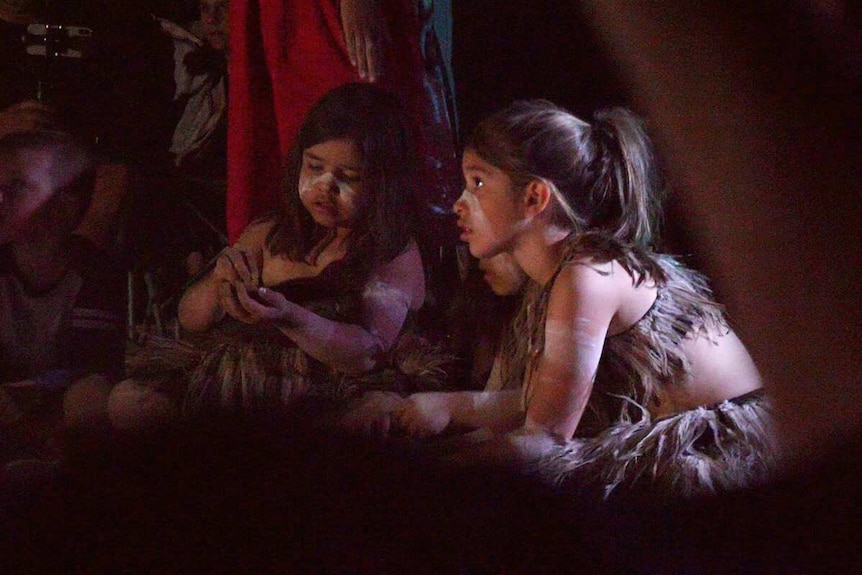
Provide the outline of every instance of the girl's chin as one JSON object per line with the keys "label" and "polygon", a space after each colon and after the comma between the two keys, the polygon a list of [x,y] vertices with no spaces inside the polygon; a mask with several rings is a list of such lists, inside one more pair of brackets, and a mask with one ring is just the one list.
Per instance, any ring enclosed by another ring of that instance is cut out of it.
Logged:
{"label": "girl's chin", "polygon": [[322,227],[329,228],[333,228],[337,227],[338,222],[332,215],[328,214],[321,213],[317,211],[311,212],[312,218],[316,224]]}
{"label": "girl's chin", "polygon": [[337,231],[339,235],[345,235],[349,234],[353,227],[352,225],[347,225],[343,222],[337,221],[331,218],[312,217],[317,225],[328,230]]}
{"label": "girl's chin", "polygon": [[472,256],[478,259],[483,259],[487,257],[487,252],[478,245],[477,244],[468,242],[468,247],[470,252]]}

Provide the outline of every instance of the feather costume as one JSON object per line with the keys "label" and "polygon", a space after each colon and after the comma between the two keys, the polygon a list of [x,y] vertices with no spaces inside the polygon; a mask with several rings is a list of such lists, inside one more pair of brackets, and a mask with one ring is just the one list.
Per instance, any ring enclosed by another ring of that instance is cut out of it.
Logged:
{"label": "feather costume", "polygon": [[538,462],[536,470],[539,476],[565,492],[610,497],[617,492],[633,488],[650,492],[664,498],[700,496],[764,484],[769,478],[777,452],[769,402],[759,390],[750,394],[709,407],[702,407],[653,420],[646,410],[638,421],[620,420],[594,437],[575,439],[557,448]]}
{"label": "feather costume", "polygon": [[[377,390],[404,393],[441,388],[446,376],[444,367],[453,359],[437,347],[409,331],[403,332],[391,350],[378,359],[378,370],[360,375],[348,375],[337,371],[310,357],[272,325],[248,326],[228,317],[209,332],[179,340],[150,336],[144,346],[132,351],[127,357],[127,372],[130,377],[147,382],[182,405],[186,414],[214,412],[236,415],[252,415],[277,412],[298,399],[311,397],[334,402],[352,400],[363,391]],[[272,288],[281,292],[288,299],[325,318],[345,323],[360,324],[361,290],[344,281],[342,264],[329,265],[319,276],[294,280]]]}
{"label": "feather costume", "polygon": [[[648,278],[657,284],[658,296],[649,311],[626,332],[606,338],[589,403],[576,432],[576,438],[558,447],[536,464],[539,475],[566,490],[578,492],[592,489],[607,497],[619,487],[651,488],[666,495],[693,496],[752,485],[765,480],[777,454],[769,402],[761,390],[711,407],[703,407],[654,419],[670,388],[685,385],[690,367],[683,347],[684,341],[729,331],[722,307],[714,301],[705,277],[679,263],[675,258],[620,243],[607,235],[592,232],[572,235],[557,273],[566,265],[579,265],[586,258],[598,263],[616,261],[639,283]],[[518,320],[530,336],[519,361],[529,374],[542,349],[547,303],[555,274],[542,290],[528,298]],[[532,389],[527,378],[523,398],[528,406]]]}

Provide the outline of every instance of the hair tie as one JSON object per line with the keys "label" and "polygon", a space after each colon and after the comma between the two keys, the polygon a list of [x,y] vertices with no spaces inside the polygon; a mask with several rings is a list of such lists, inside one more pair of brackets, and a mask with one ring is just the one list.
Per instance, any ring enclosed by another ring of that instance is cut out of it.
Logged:
{"label": "hair tie", "polygon": [[592,125],[593,133],[597,143],[601,144],[605,152],[614,153],[619,150],[619,145],[616,128],[613,122],[608,119],[606,115],[598,113],[594,117]]}
{"label": "hair tie", "polygon": [[605,175],[613,157],[613,137],[609,130],[608,122],[599,116],[594,116],[593,120],[590,124],[590,133],[589,137],[593,142],[593,157],[590,163],[589,170],[597,181]]}

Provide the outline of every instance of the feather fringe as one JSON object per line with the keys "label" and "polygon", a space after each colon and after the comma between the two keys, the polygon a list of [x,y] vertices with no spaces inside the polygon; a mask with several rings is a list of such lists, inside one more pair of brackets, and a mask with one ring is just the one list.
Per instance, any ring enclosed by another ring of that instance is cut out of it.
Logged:
{"label": "feather fringe", "polygon": [[[624,244],[600,231],[572,235],[568,240],[557,273],[568,265],[590,265],[583,262],[588,258],[597,263],[615,261],[631,275],[637,284],[651,279],[658,287],[657,299],[646,315],[626,332],[606,338],[601,360],[595,378],[594,389],[604,393],[593,393],[587,410],[579,426],[579,432],[591,436],[619,420],[633,418],[636,414],[631,404],[619,399],[627,396],[652,409],[661,404],[663,389],[686,382],[689,369],[684,348],[683,341],[725,332],[729,330],[722,305],[715,302],[705,276],[682,265],[675,257]],[[517,377],[526,374],[523,390],[524,405],[528,405],[533,386],[529,376],[544,347],[544,332],[548,301],[553,279],[542,288],[529,291],[513,323],[512,335],[504,343],[509,373]]]}
{"label": "feather fringe", "polygon": [[236,415],[254,415],[280,410],[300,398],[311,397],[338,402],[351,399],[366,391],[388,391],[402,394],[420,391],[440,390],[446,388],[447,368],[455,361],[455,357],[414,333],[404,332],[391,350],[379,362],[379,370],[357,376],[349,376],[331,369],[312,359],[279,333],[274,330],[244,326],[233,326],[185,341],[155,336],[148,338],[145,344],[130,347],[126,359],[127,376],[149,385],[182,403],[184,412],[190,414],[214,411]]}
{"label": "feather fringe", "polygon": [[619,491],[635,488],[644,489],[662,496],[688,498],[759,485],[768,480],[779,455],[768,400],[759,393],[743,402],[726,401],[712,408],[699,408],[652,421],[645,409],[643,418],[635,422],[620,421],[597,436],[589,439],[576,439],[559,446],[536,463],[535,471],[541,479],[567,492],[599,494],[606,499]]}

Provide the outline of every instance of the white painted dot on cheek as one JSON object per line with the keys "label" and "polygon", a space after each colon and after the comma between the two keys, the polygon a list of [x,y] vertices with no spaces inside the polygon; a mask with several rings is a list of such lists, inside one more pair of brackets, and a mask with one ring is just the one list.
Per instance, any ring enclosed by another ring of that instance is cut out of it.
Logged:
{"label": "white painted dot on cheek", "polygon": [[342,180],[335,178],[335,181],[338,187],[340,196],[348,201],[353,202],[356,196],[356,191],[352,188],[350,184]]}
{"label": "white painted dot on cheek", "polygon": [[323,184],[330,186],[334,183],[338,188],[340,197],[352,202],[356,195],[356,191],[351,187],[349,183],[343,181],[330,172],[327,172],[311,178],[301,178],[299,182],[299,189],[300,197],[305,197],[317,186]]}
{"label": "white painted dot on cheek", "polygon": [[309,178],[301,177],[299,181],[298,190],[299,196],[301,199],[305,199],[310,191],[312,187],[310,184],[311,179]]}

